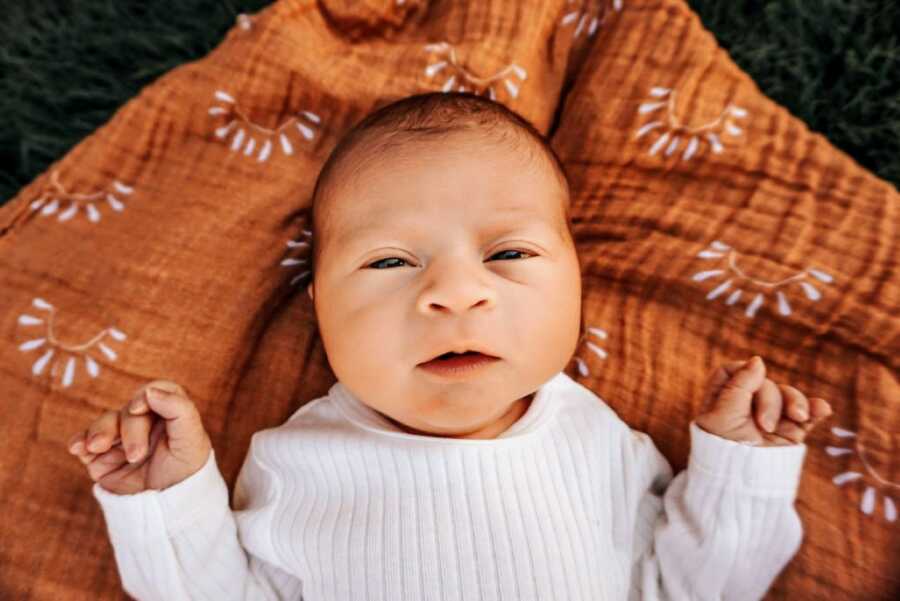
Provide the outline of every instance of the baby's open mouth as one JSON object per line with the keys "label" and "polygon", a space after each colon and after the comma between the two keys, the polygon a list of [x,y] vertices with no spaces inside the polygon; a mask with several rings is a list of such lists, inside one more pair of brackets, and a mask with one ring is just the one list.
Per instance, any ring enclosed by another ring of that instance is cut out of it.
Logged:
{"label": "baby's open mouth", "polygon": [[500,361],[501,358],[476,351],[467,351],[460,353],[449,351],[420,364],[419,367],[432,373],[445,377],[467,377],[484,367]]}
{"label": "baby's open mouth", "polygon": [[497,358],[497,357],[476,351],[469,350],[462,353],[458,353],[451,351],[444,353],[433,358],[426,363],[434,361],[443,361],[452,359],[465,358],[465,357],[472,358],[482,357],[485,358]]}
{"label": "baby's open mouth", "polygon": [[463,353],[456,353],[451,351],[443,354],[435,358],[440,360],[447,359],[457,356],[467,356],[480,355],[483,354],[475,351],[467,351]]}

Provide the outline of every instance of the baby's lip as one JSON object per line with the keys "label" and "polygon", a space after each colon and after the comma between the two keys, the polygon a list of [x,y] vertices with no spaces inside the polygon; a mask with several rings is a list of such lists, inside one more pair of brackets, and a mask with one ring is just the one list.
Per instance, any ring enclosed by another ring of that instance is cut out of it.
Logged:
{"label": "baby's lip", "polygon": [[443,351],[437,352],[427,359],[419,364],[428,363],[449,352],[452,352],[458,354],[462,354],[468,352],[475,352],[490,357],[499,359],[500,357],[490,352],[486,349],[475,344],[468,346],[463,346],[463,345],[452,348],[447,348]]}

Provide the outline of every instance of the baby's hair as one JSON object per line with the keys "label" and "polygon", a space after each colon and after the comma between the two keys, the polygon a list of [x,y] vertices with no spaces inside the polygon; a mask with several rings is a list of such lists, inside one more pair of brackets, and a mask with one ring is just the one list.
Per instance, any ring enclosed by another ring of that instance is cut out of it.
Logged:
{"label": "baby's hair", "polygon": [[[312,228],[310,280],[314,277],[323,248],[322,241],[327,229],[327,198],[335,186],[334,175],[340,166],[348,177],[359,171],[365,160],[377,159],[387,149],[402,145],[412,139],[441,138],[457,132],[470,131],[486,135],[500,143],[511,144],[518,148],[522,142],[534,158],[548,162],[560,183],[566,227],[571,235],[568,177],[562,163],[542,134],[527,120],[502,104],[469,92],[432,92],[405,97],[383,106],[368,115],[347,132],[333,149],[320,170],[313,192],[310,213]],[[365,147],[364,157],[356,157],[356,163],[347,163],[345,159],[359,147]]]}

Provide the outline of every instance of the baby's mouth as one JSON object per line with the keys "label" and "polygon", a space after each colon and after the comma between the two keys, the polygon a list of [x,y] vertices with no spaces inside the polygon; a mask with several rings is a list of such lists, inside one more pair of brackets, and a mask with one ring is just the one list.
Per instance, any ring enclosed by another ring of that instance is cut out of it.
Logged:
{"label": "baby's mouth", "polygon": [[457,353],[450,351],[420,364],[419,367],[435,374],[446,377],[462,377],[488,365],[498,362],[500,358],[489,355],[476,351],[468,351],[461,353]]}
{"label": "baby's mouth", "polygon": [[473,358],[483,357],[484,358],[498,358],[476,351],[467,351],[460,353],[449,351],[441,355],[435,357],[424,363],[428,363],[466,357]]}
{"label": "baby's mouth", "polygon": [[481,353],[474,351],[467,351],[463,353],[456,353],[451,351],[439,356],[435,359],[448,359],[455,356],[462,356],[481,355]]}

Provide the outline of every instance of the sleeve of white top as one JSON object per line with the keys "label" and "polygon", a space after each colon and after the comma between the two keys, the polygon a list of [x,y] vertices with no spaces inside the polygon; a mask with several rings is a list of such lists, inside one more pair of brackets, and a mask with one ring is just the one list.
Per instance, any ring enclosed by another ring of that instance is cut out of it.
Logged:
{"label": "sleeve of white top", "polygon": [[761,600],[776,577],[801,546],[803,528],[794,504],[806,450],[805,444],[765,447],[743,444],[708,433],[692,421],[690,425],[691,450],[687,468],[672,479],[670,465],[645,433],[632,431],[633,459],[643,468],[636,497],[640,499],[636,517],[629,600],[750,601]]}
{"label": "sleeve of white top", "polygon": [[[235,486],[248,501],[247,511],[231,511],[228,502],[228,488],[217,466],[213,449],[206,463],[199,471],[182,481],[161,491],[150,490],[135,494],[120,495],[107,491],[95,482],[92,491],[104,514],[124,592],[142,601],[175,601],[199,599],[245,600],[301,600],[302,582],[277,564],[266,529],[257,527],[271,518],[279,490],[271,471],[253,454],[252,444]],[[243,525],[253,522],[257,526],[252,531]]]}

